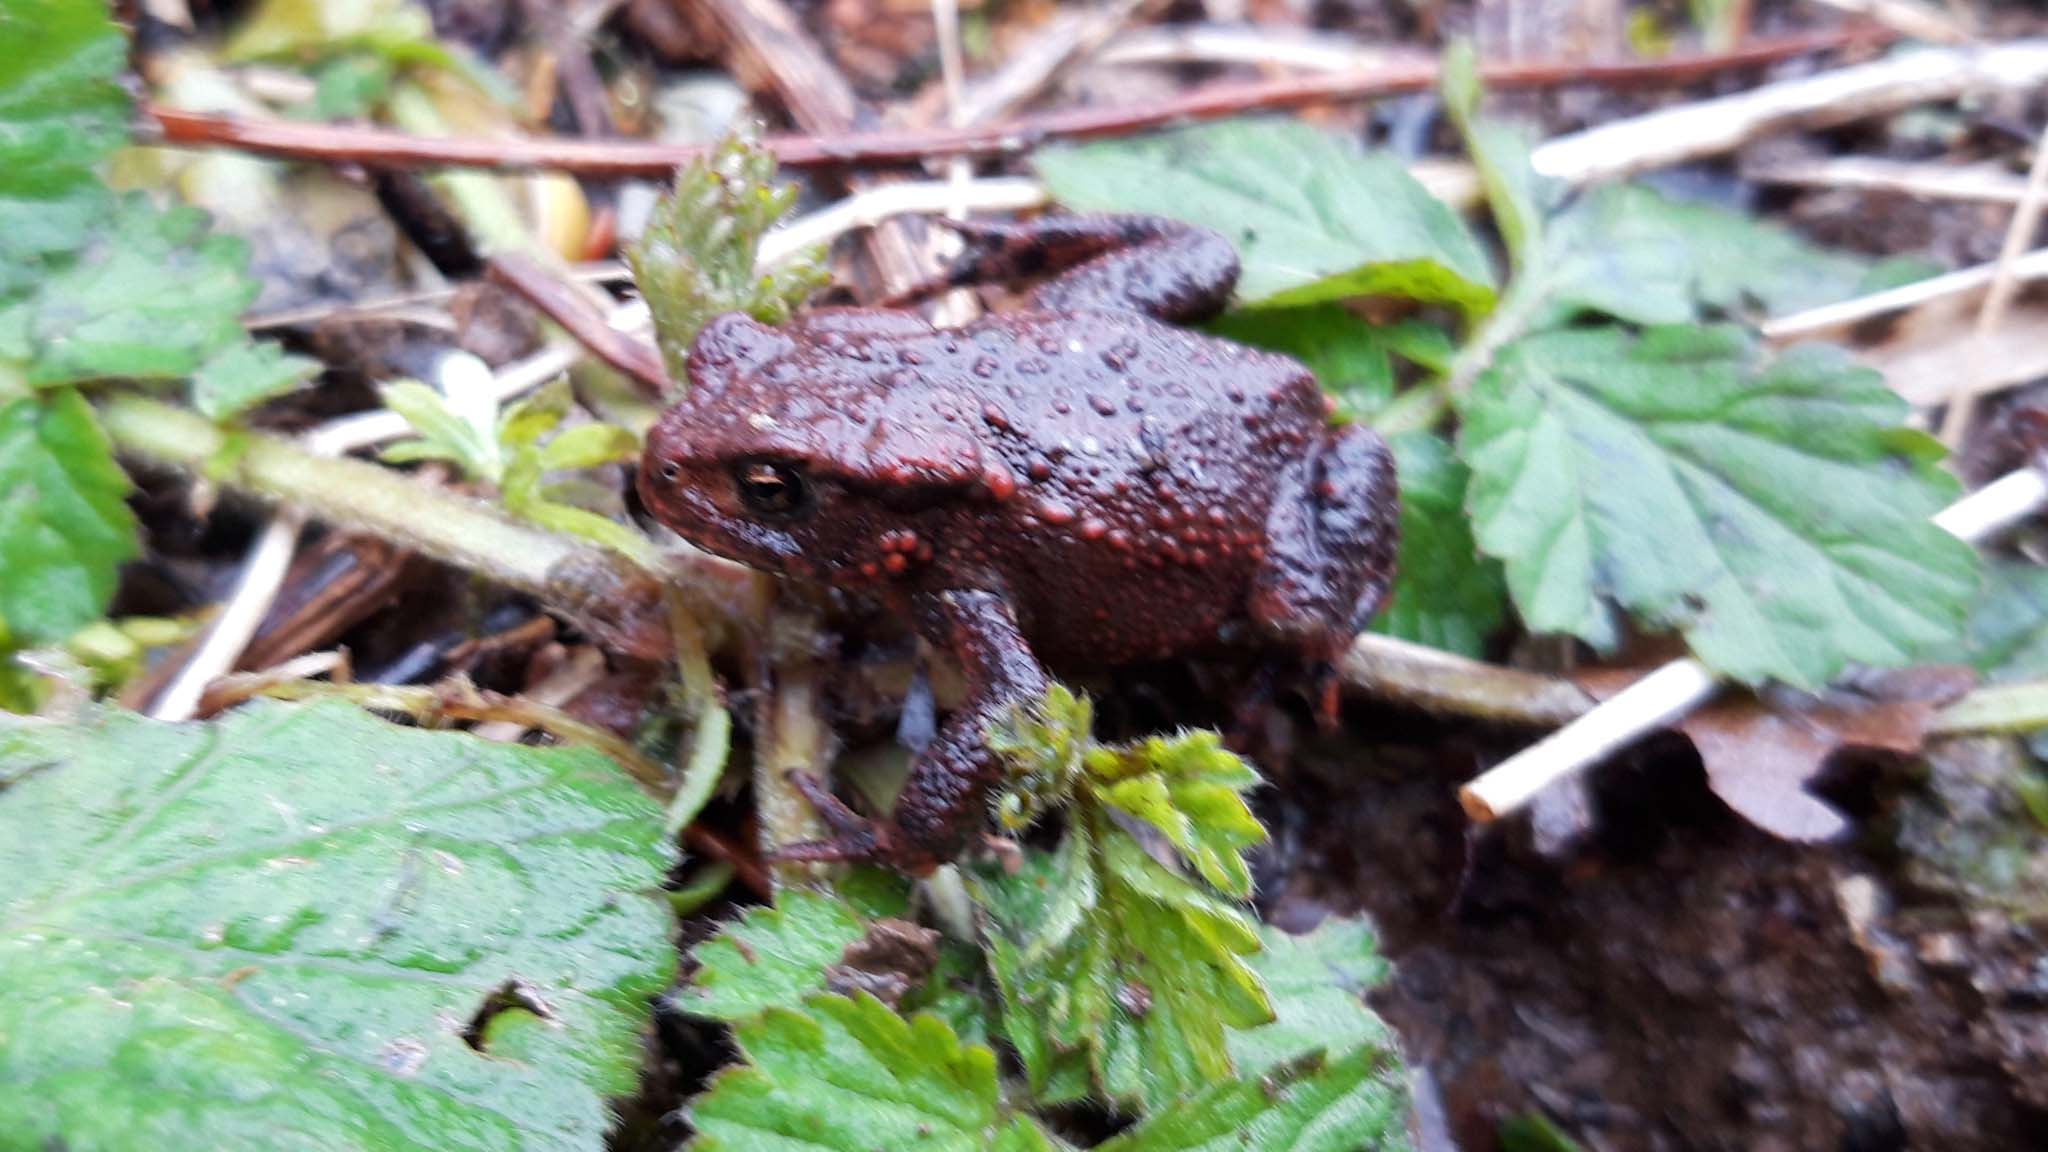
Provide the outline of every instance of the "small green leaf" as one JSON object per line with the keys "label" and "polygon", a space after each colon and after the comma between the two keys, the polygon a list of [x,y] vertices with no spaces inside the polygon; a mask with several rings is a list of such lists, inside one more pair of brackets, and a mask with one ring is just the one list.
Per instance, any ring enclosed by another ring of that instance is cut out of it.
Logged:
{"label": "small green leaf", "polygon": [[1309,125],[1290,120],[1231,121],[1148,138],[1040,149],[1032,163],[1062,205],[1078,209],[1161,214],[1212,228],[1237,245],[1244,266],[1237,293],[1244,303],[1261,306],[1301,305],[1364,296],[1385,296],[1450,305],[1471,318],[1485,314],[1494,304],[1493,279],[1478,245],[1455,214],[1412,178],[1398,159],[1384,153],[1359,154]]}
{"label": "small green leaf", "polygon": [[1506,1119],[1500,1123],[1498,1137],[1502,1152],[1581,1152],[1581,1148],[1543,1115],[1531,1112]]}
{"label": "small green leaf", "polygon": [[1486,640],[1500,628],[1506,614],[1506,587],[1499,562],[1480,554],[1465,507],[1470,471],[1456,458],[1449,445],[1434,434],[1417,432],[1391,437],[1400,485],[1401,525],[1394,584],[1388,606],[1374,621],[1371,629],[1432,647],[1475,657],[1484,656]]}
{"label": "small green leaf", "polygon": [[1334,304],[1308,307],[1251,309],[1232,313],[1211,324],[1210,330],[1229,339],[1285,354],[1305,364],[1315,375],[1321,388],[1338,401],[1338,416],[1348,420],[1370,422],[1392,398],[1397,384],[1394,361],[1397,357],[1437,373],[1448,366],[1454,353],[1449,336],[1438,326],[1417,320],[1376,325]]}
{"label": "small green leaf", "polygon": [[401,379],[384,385],[379,394],[385,406],[405,419],[420,438],[392,444],[381,452],[385,460],[398,463],[437,458],[454,463],[471,479],[495,483],[501,478],[503,468],[497,428],[487,421],[482,423],[468,419],[437,391],[417,381]]}
{"label": "small green leaf", "polygon": [[1269,1024],[1231,1033],[1228,1046],[1239,1075],[1245,1077],[1321,1052],[1335,1057],[1362,1047],[1391,1052],[1395,1047],[1394,1033],[1362,1000],[1366,993],[1386,979],[1392,968],[1379,954],[1377,937],[1368,921],[1331,917],[1307,935],[1295,936],[1266,925],[1259,929],[1264,948],[1251,962],[1271,997],[1276,1018]]}
{"label": "small green leaf", "polygon": [[853,999],[830,995],[813,996],[798,1010],[776,1007],[737,1025],[736,1038],[748,1063],[721,1072],[687,1110],[698,1135],[689,1147],[704,1152],[724,1149],[835,1152],[874,1152],[879,1149],[948,1152],[1049,1150],[1053,1144],[1030,1117],[1011,1115],[999,1099],[995,1056],[986,1046],[964,1045],[945,1023],[931,1015],[918,1015],[906,1021],[864,992]]}
{"label": "small green leaf", "polygon": [[599,1147],[613,1121],[607,1099],[635,1090],[650,999],[667,985],[674,964],[669,917],[654,893],[675,853],[659,832],[658,808],[608,761],[588,751],[536,748],[394,726],[344,704],[249,706],[212,725],[168,725],[109,711],[81,727],[1,720],[0,873],[8,877],[0,909],[0,1131],[21,1146],[169,1151],[261,1146],[337,1149],[584,1150]]}
{"label": "small green leaf", "polygon": [[39,396],[0,402],[0,617],[14,644],[29,646],[58,642],[100,617],[112,598],[120,565],[138,553],[137,527],[124,499],[130,487],[88,405],[73,389],[61,389]]}
{"label": "small green leaf", "polygon": [[806,298],[830,281],[820,253],[812,253],[763,269],[756,265],[761,238],[796,204],[796,186],[774,183],[775,158],[747,136],[729,134],[704,159],[680,169],[672,193],[658,205],[639,242],[626,251],[634,277],[653,314],[657,337],[672,381],[687,382],[687,357],[697,332],[721,312],[744,311],[763,323],[782,324]]}
{"label": "small green leaf", "polygon": [[128,141],[128,100],[117,80],[126,67],[128,44],[103,5],[82,0],[0,0],[0,37],[9,47],[0,57],[0,301],[29,288],[39,277],[41,264],[79,248],[92,224],[104,213],[109,197],[96,172],[101,161]]}
{"label": "small green leaf", "polygon": [[1904,665],[1954,642],[1976,589],[1976,552],[1927,520],[1958,492],[1930,439],[1899,427],[1905,406],[1878,378],[1833,349],[1800,348],[1766,362],[1731,329],[1656,329],[1639,337],[1609,328],[1548,332],[1503,350],[1469,398],[1459,448],[1473,470],[1469,502],[1480,547],[1504,561],[1509,586],[1529,626],[1609,645],[1618,634],[1610,609],[1618,603],[1649,624],[1680,629],[1697,655],[1722,674],[1752,685],[1770,677],[1808,689],[1821,687],[1849,663]]}
{"label": "small green leaf", "polygon": [[865,927],[850,907],[839,898],[793,888],[782,893],[779,907],[756,907],[693,951],[700,968],[685,991],[677,995],[676,1006],[693,1014],[733,1022],[754,1018],[770,1008],[793,1009],[807,996],[824,988],[827,968],[839,963],[846,948],[861,938]]}
{"label": "small green leaf", "polygon": [[321,371],[321,363],[311,358],[287,354],[275,343],[242,342],[228,347],[199,368],[193,382],[193,404],[201,414],[215,421],[229,420],[266,401],[285,394],[312,379]]}
{"label": "small green leaf", "polygon": [[1413,1147],[1407,1132],[1409,1106],[1404,1069],[1382,1049],[1362,1048],[1328,1061],[1312,1059],[1278,1067],[1261,1074],[1205,1085],[1196,1094],[1097,1147],[1099,1152],[1408,1152]]}
{"label": "small green leaf", "polygon": [[1130,746],[1093,749],[1087,757],[1088,786],[1096,801],[1155,828],[1212,887],[1239,900],[1249,898],[1252,878],[1242,853],[1267,839],[1265,830],[1253,815],[1242,796],[1260,782],[1258,776],[1244,760],[1223,748],[1218,733],[1195,729],[1170,738],[1152,737]]}
{"label": "small green leaf", "polygon": [[637,459],[639,450],[638,440],[626,429],[607,424],[585,424],[567,429],[547,442],[540,452],[539,463],[543,471],[585,469]]}

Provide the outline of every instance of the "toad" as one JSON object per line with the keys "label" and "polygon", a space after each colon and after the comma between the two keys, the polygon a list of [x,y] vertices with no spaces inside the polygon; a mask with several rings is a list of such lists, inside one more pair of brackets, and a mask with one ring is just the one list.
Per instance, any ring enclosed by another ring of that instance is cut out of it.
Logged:
{"label": "toad", "polygon": [[808,776],[796,780],[835,838],[782,848],[781,859],[876,861],[918,875],[953,857],[982,829],[1001,770],[984,739],[1008,707],[1041,696],[1053,670],[1166,658],[1221,644],[1255,642],[1293,654],[1324,677],[1326,713],[1335,710],[1331,664],[1379,607],[1391,579],[1397,529],[1396,484],[1389,450],[1370,429],[1328,424],[1329,406],[1311,373],[1293,360],[1173,326],[1207,319],[1223,309],[1239,271],[1233,246],[1213,232],[1153,216],[1055,216],[1028,222],[955,224],[968,244],[946,281],[955,285],[1047,276],[1017,312],[991,314],[961,329],[938,329],[909,310],[823,308],[778,329],[729,313],[705,326],[688,356],[689,393],[649,433],[638,483],[650,515],[698,546],[741,563],[865,594],[908,616],[925,640],[958,658],[969,695],[919,754],[887,820],[865,819]]}

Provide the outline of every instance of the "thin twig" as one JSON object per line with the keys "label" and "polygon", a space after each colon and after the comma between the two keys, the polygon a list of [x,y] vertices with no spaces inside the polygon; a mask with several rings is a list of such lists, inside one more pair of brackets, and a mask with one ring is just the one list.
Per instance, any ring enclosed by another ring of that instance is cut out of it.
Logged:
{"label": "thin twig", "polygon": [[[1459,801],[1471,818],[1483,824],[1514,813],[1545,789],[1584,770],[1704,704],[1718,692],[1721,685],[1704,665],[1689,658],[1668,663],[1546,738],[1495,767],[1460,789]],[[1962,499],[1933,518],[1937,525],[1968,542],[1981,543],[2048,505],[2048,481],[2039,470],[2030,468],[2012,473]]]}
{"label": "thin twig", "polygon": [[214,620],[204,640],[147,712],[156,719],[177,722],[196,716],[207,687],[217,678],[233,670],[274,602],[290,568],[305,521],[304,514],[288,508],[273,515],[250,548],[229,600]]}
{"label": "thin twig", "polygon": [[1232,64],[1336,73],[1382,69],[1392,65],[1410,65],[1426,59],[1423,54],[1411,49],[1378,47],[1343,36],[1288,27],[1273,28],[1254,24],[1192,24],[1137,29],[1119,36],[1102,50],[1098,57],[1102,63],[1123,65],[1200,64]]}
{"label": "thin twig", "polygon": [[[1205,87],[1162,102],[1117,108],[1077,108],[1003,123],[895,131],[765,137],[763,144],[785,166],[804,168],[912,166],[955,155],[1018,155],[1049,141],[1124,135],[1181,123],[1430,91],[1439,80],[1436,64],[1419,62],[1372,71]],[[151,105],[143,106],[145,142],[182,147],[221,147],[284,158],[389,167],[447,166],[498,169],[556,169],[597,177],[662,177],[705,154],[705,146],[658,142],[432,137],[367,127],[223,117]],[[1599,62],[1537,60],[1485,65],[1480,79],[1495,91],[1572,85],[1675,87],[1722,73],[1879,41],[1868,31],[1854,30],[1759,41],[1731,52],[1647,61]],[[2030,57],[2048,57],[2048,44],[2022,42],[1980,52],[1930,52],[1918,80],[1930,96],[1914,96],[1898,106],[1955,96],[1983,77],[2048,70]]]}
{"label": "thin twig", "polygon": [[1953,449],[1960,446],[1973,423],[1988,359],[1988,344],[2003,320],[2020,284],[2012,269],[2035,238],[2048,190],[2048,126],[2044,129],[2036,144],[2024,194],[2013,213],[2003,241],[1993,279],[1977,316],[1967,358],[1968,376],[1952,397],[1941,427],[1942,439]]}
{"label": "thin twig", "polygon": [[1894,160],[1880,157],[1844,156],[1804,161],[1786,161],[1744,166],[1740,175],[1753,182],[1766,185],[1861,190],[1892,193],[1923,199],[1971,201],[2016,204],[2023,198],[2027,180],[1991,163],[1964,165]]}
{"label": "thin twig", "polygon": [[673,390],[659,353],[646,342],[632,338],[610,323],[608,317],[572,284],[525,254],[506,251],[489,258],[488,273],[569,332],[584,348],[637,383],[646,396],[660,401]]}

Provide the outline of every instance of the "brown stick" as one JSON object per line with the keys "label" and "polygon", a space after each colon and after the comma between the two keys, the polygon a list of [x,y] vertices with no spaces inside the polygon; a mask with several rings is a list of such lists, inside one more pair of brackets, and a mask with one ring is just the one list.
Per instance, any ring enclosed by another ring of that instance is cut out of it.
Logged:
{"label": "brown stick", "polygon": [[569,332],[586,349],[633,380],[651,399],[666,400],[673,388],[657,351],[645,342],[613,328],[577,287],[529,257],[508,251],[491,257],[486,268],[491,278],[505,285]]}
{"label": "brown stick", "polygon": [[[1100,138],[1181,123],[1427,91],[1437,83],[1437,65],[1419,62],[1381,70],[1209,86],[1166,101],[1125,107],[1070,109],[1004,123],[839,135],[782,135],[763,141],[784,166],[806,168],[907,166],[942,157],[1014,155],[1049,141]],[[378,128],[222,117],[145,104],[144,116],[155,124],[158,144],[191,147],[221,147],[280,157],[392,167],[451,166],[503,169],[556,169],[597,177],[662,176],[704,154],[702,146],[643,141],[424,137]],[[1520,61],[1483,66],[1483,83],[1498,91],[1575,85],[1676,87],[1725,72],[1764,65],[1807,54],[1881,44],[1887,35],[1863,28],[1757,41],[1731,52],[1642,61],[1580,62]]]}

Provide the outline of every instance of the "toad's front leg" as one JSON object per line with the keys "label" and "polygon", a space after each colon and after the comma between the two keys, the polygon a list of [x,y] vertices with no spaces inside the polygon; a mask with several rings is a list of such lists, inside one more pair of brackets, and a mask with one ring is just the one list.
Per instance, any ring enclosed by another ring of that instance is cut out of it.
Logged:
{"label": "toad's front leg", "polygon": [[773,853],[777,859],[798,861],[859,860],[883,864],[914,875],[924,875],[957,855],[986,823],[990,793],[1002,778],[1002,766],[988,748],[988,732],[1013,705],[1042,696],[1049,686],[1046,674],[1024,639],[1010,604],[999,594],[983,591],[958,591],[935,594],[919,606],[926,637],[950,649],[958,657],[969,686],[969,697],[916,759],[887,822],[876,823],[851,811],[814,778],[797,773],[791,778],[836,833],[833,839],[790,845]]}

